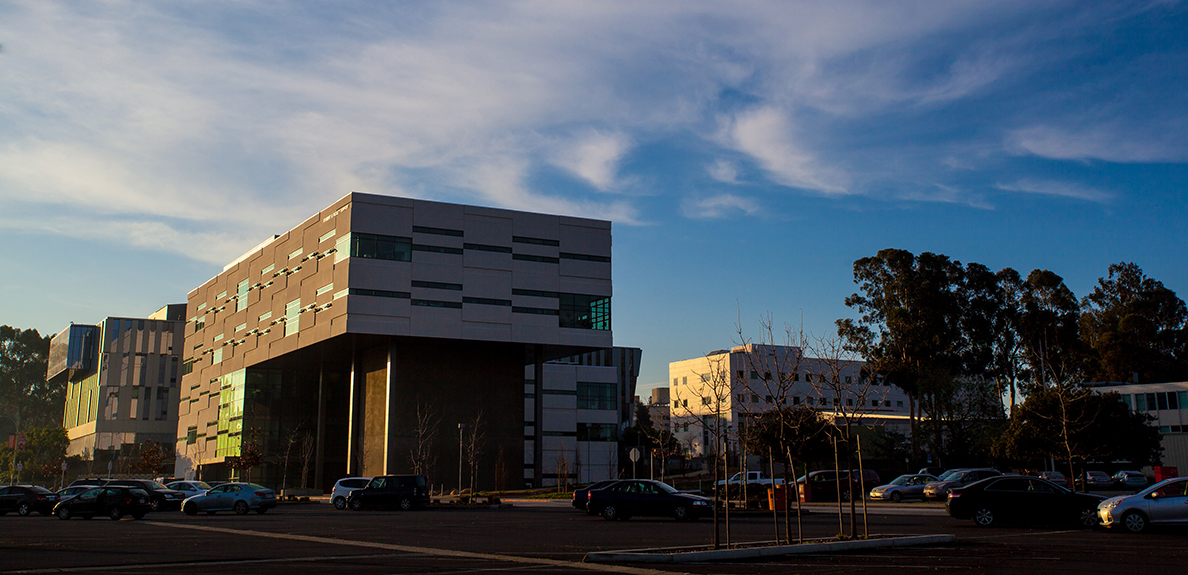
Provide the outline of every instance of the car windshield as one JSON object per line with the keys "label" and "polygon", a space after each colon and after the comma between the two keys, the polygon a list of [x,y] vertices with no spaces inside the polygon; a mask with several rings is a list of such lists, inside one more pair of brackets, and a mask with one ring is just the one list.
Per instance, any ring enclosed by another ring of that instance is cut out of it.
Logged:
{"label": "car windshield", "polygon": [[892,480],[890,484],[899,486],[906,485],[913,476],[911,475],[902,475]]}
{"label": "car windshield", "polygon": [[960,470],[949,470],[940,475],[938,478],[939,481],[943,481],[948,480],[954,476],[954,475],[958,474]]}
{"label": "car windshield", "polygon": [[201,481],[193,481],[189,484],[203,490],[209,490],[210,486],[206,483]]}
{"label": "car windshield", "polygon": [[154,490],[163,490],[167,489],[165,486],[158,482],[153,480],[146,480],[142,482],[146,486]]}

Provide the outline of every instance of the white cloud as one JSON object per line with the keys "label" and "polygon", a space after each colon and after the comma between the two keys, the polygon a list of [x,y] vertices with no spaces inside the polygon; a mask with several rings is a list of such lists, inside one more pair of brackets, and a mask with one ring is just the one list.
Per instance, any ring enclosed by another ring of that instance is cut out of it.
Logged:
{"label": "white cloud", "polygon": [[1007,150],[1017,154],[1030,154],[1052,159],[1069,160],[1099,160],[1124,163],[1181,162],[1188,158],[1188,140],[1181,131],[1173,130],[1167,131],[1140,126],[1120,126],[1110,121],[1084,127],[1065,128],[1047,125],[1036,126],[1011,132],[1007,138]]}
{"label": "white cloud", "polygon": [[995,186],[999,189],[1006,191],[1063,197],[1098,203],[1108,203],[1114,196],[1109,192],[1084,186],[1075,183],[1058,181],[1022,179],[1008,184],[1000,183]]}
{"label": "white cloud", "polygon": [[727,160],[719,159],[714,163],[706,167],[707,171],[711,178],[720,182],[733,184],[738,183],[738,171],[735,165]]}
{"label": "white cloud", "polygon": [[586,181],[599,190],[606,191],[616,186],[617,165],[631,146],[630,138],[620,133],[606,133],[592,131],[570,142],[560,144],[553,158],[553,163]]}
{"label": "white cloud", "polygon": [[797,141],[792,123],[784,111],[771,107],[760,107],[742,112],[727,121],[724,137],[727,144],[739,151],[754,157],[775,181],[783,185],[830,194],[846,194],[847,177],[838,171],[822,165],[819,159]]}
{"label": "white cloud", "polygon": [[994,210],[994,206],[990,204],[979,194],[955,187],[941,184],[935,184],[930,188],[919,188],[897,195],[898,199],[925,202],[932,202],[956,204],[986,210]]}
{"label": "white cloud", "polygon": [[682,201],[682,213],[687,217],[697,219],[714,219],[728,217],[740,213],[751,216],[761,213],[761,207],[751,199],[730,194],[721,194],[703,198],[687,198]]}

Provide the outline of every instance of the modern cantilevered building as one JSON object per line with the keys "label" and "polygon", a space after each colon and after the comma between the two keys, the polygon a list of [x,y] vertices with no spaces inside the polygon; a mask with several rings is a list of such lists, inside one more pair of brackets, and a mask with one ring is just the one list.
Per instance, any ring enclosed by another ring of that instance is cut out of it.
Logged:
{"label": "modern cantilevered building", "polygon": [[534,402],[547,362],[611,348],[611,225],[604,221],[351,193],[282,235],[272,237],[231,263],[219,274],[189,293],[179,413],[176,474],[226,479],[248,441],[260,447],[266,462],[251,478],[277,484],[288,460],[288,484],[293,486],[304,463],[298,456],[304,436],[311,437],[310,487],[327,487],[341,476],[410,472],[419,410],[437,414],[432,453],[439,485],[454,486],[459,469],[459,424],[481,421],[478,488],[543,483],[548,470],[545,457],[544,401]]}
{"label": "modern cantilevered building", "polygon": [[108,317],[96,325],[73,324],[52,338],[46,381],[65,383],[68,391],[62,420],[70,439],[67,454],[92,459],[96,450],[124,450],[150,440],[170,445],[174,440],[177,423],[178,384],[184,327],[185,304],[172,304],[164,307],[147,318]]}

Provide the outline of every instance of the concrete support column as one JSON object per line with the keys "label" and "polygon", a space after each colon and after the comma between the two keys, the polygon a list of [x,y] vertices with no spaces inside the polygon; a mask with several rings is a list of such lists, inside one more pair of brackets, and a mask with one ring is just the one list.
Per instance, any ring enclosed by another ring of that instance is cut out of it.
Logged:
{"label": "concrete support column", "polygon": [[543,459],[543,428],[544,424],[543,395],[543,346],[538,344],[533,347],[534,381],[534,398],[533,465],[534,487],[538,488],[543,487],[544,464]]}
{"label": "concrete support column", "polygon": [[313,478],[314,484],[320,488],[324,489],[323,481],[324,465],[325,421],[326,413],[325,380],[325,367],[324,361],[319,363],[317,408],[316,431],[315,469]]}

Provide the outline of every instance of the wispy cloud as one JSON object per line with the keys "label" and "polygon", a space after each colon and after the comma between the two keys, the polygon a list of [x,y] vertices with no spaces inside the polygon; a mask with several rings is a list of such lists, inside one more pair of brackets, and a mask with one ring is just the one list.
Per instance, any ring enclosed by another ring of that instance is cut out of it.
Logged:
{"label": "wispy cloud", "polygon": [[630,139],[624,134],[592,131],[570,142],[562,143],[553,158],[554,163],[581,178],[599,190],[606,191],[616,186],[617,166],[630,147]]}
{"label": "wispy cloud", "polygon": [[724,139],[727,144],[739,151],[754,157],[776,182],[787,186],[830,194],[845,194],[847,181],[845,175],[827,166],[812,152],[796,140],[796,131],[787,113],[772,107],[761,107],[741,112],[726,121]]}
{"label": "wispy cloud", "polygon": [[1012,183],[998,183],[995,188],[1005,191],[1063,197],[1097,203],[1107,203],[1114,197],[1110,192],[1088,187],[1075,183],[1045,180],[1019,180]]}
{"label": "wispy cloud", "polygon": [[916,188],[897,195],[898,199],[925,202],[933,202],[963,205],[984,210],[992,210],[996,207],[987,202],[981,194],[971,192],[956,187],[938,184],[928,187]]}
{"label": "wispy cloud", "polygon": [[707,173],[715,180],[720,182],[733,184],[738,182],[738,171],[734,163],[720,159],[706,167]]}
{"label": "wispy cloud", "polygon": [[721,194],[703,198],[686,198],[681,205],[683,215],[695,219],[714,219],[734,216],[739,214],[752,216],[761,212],[761,208],[754,200],[732,194]]}
{"label": "wispy cloud", "polygon": [[[1112,121],[1083,127],[1062,127],[1043,125],[1012,131],[1007,138],[1007,150],[1017,154],[1031,154],[1047,158],[1062,160],[1097,160],[1125,163],[1180,162],[1188,160],[1188,134],[1167,129],[1147,130],[1140,126],[1122,126]],[[1188,122],[1176,122],[1188,128]]]}

